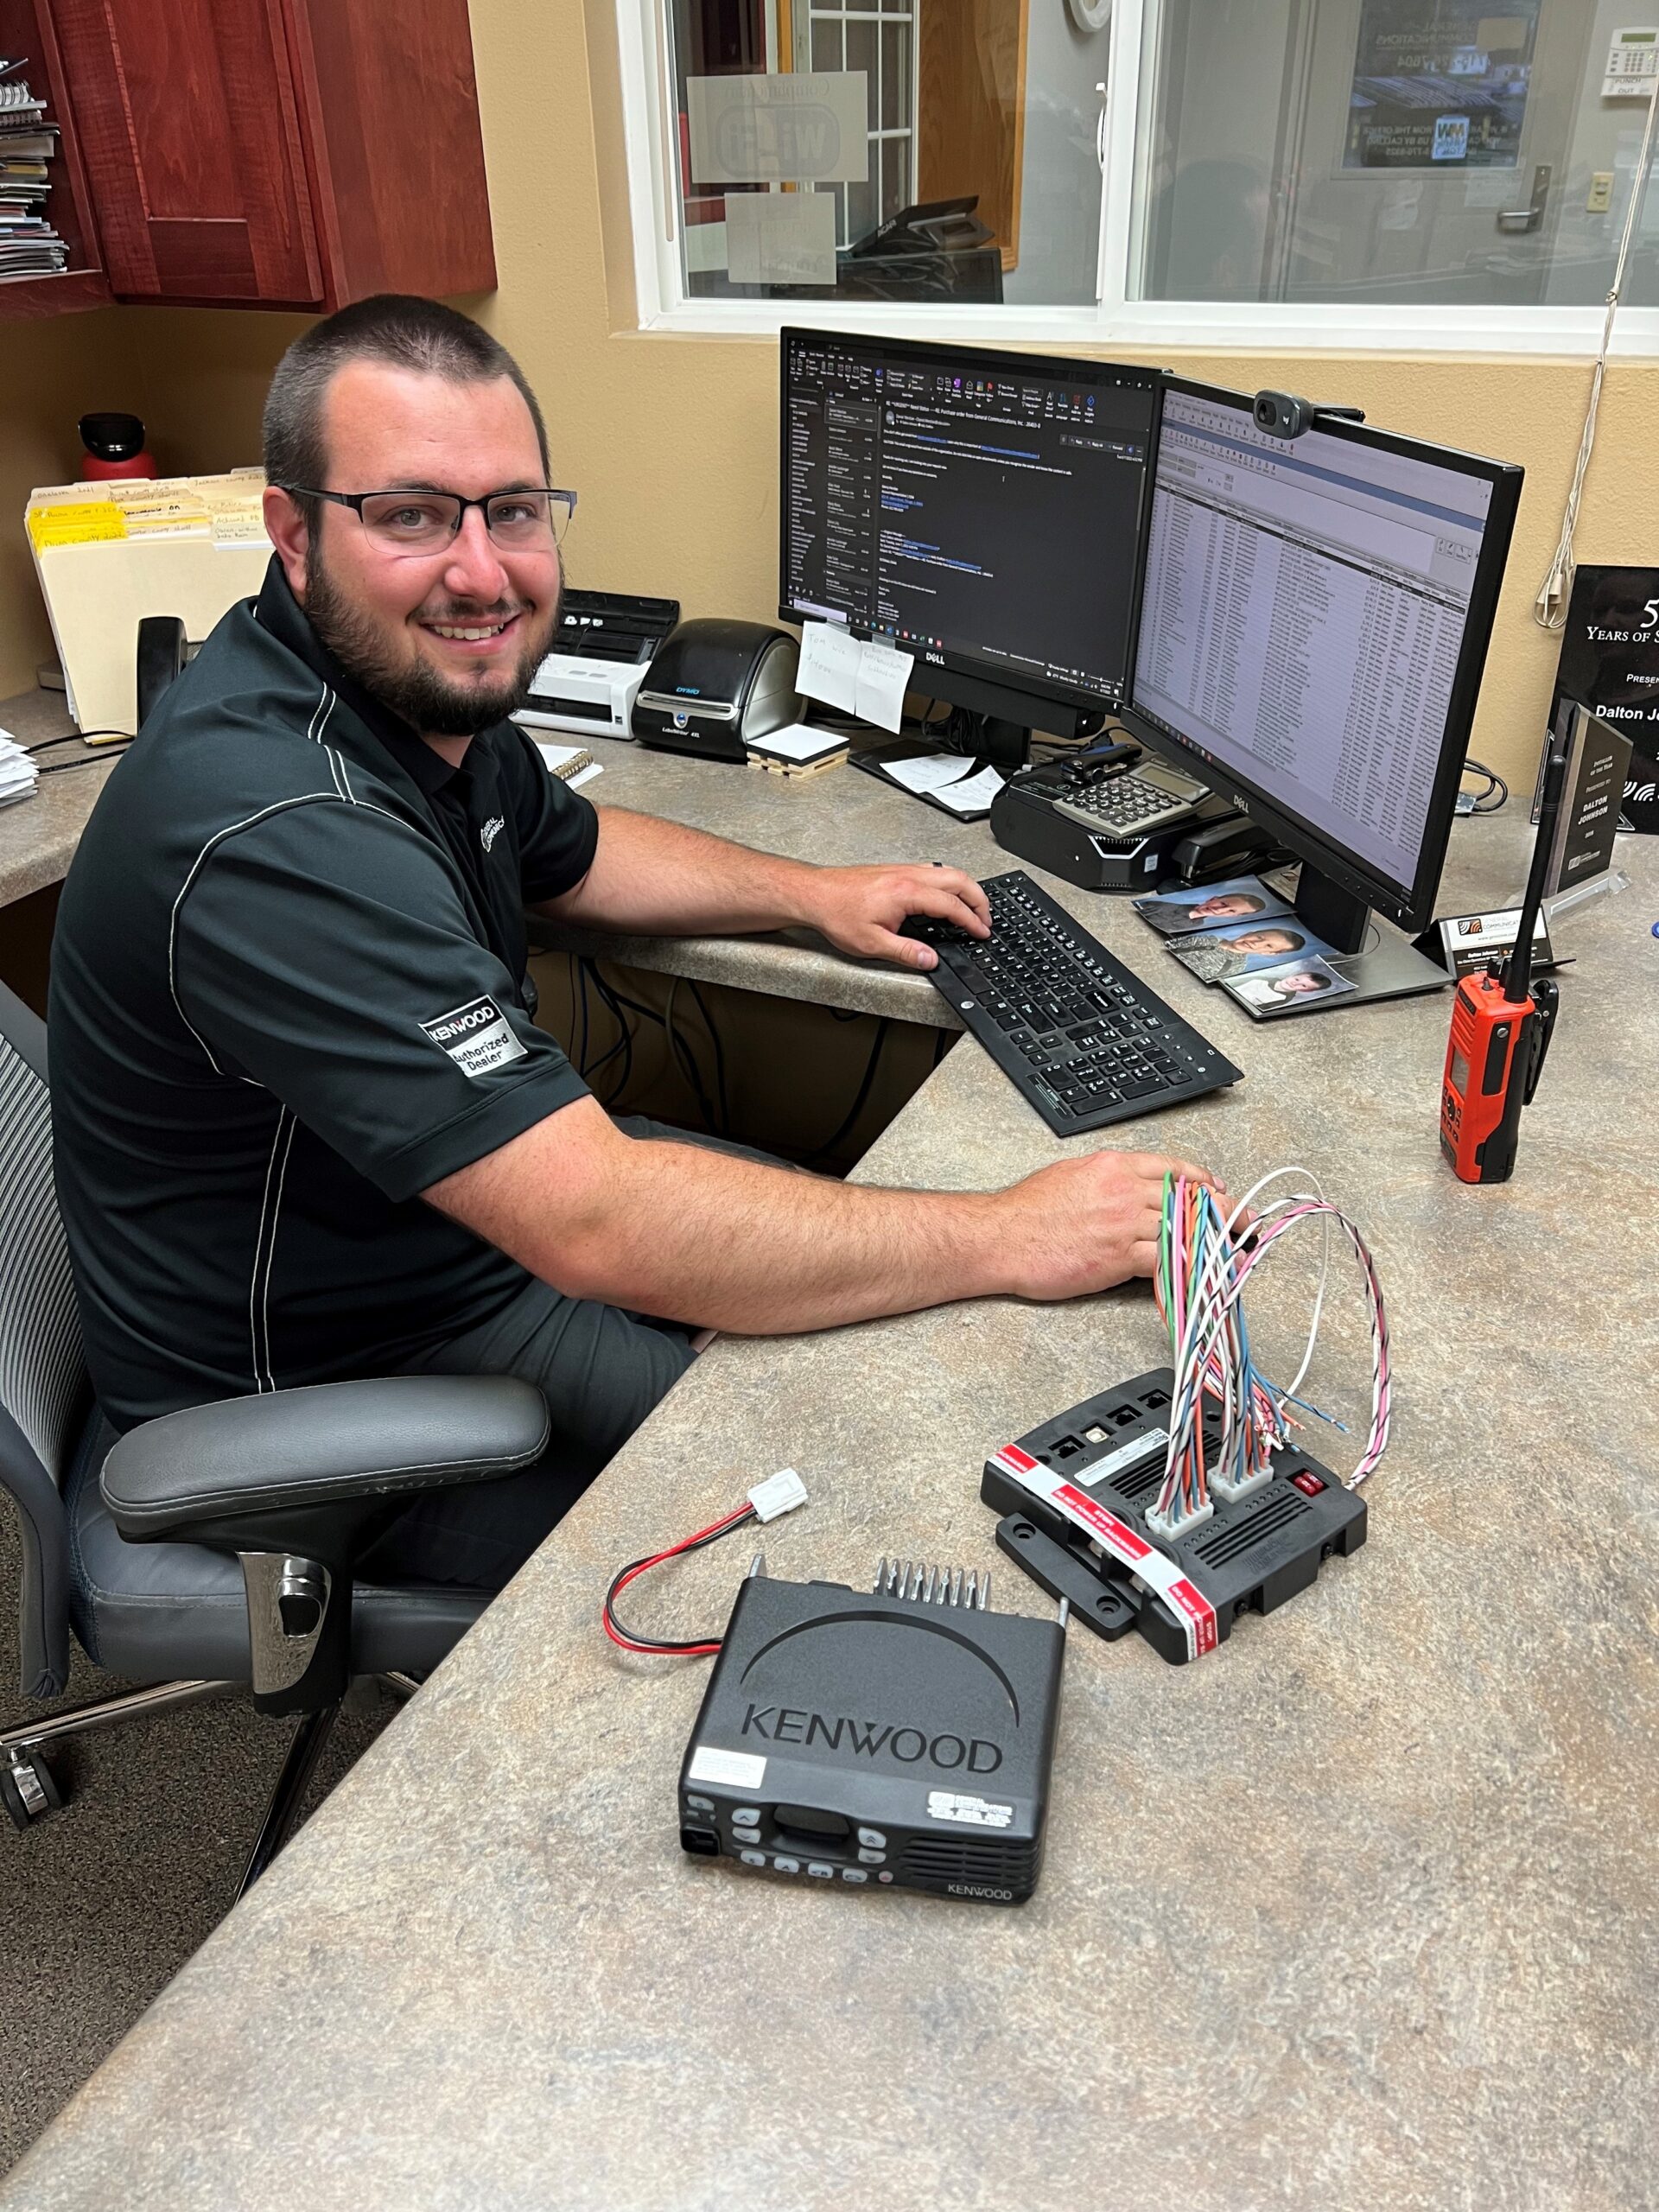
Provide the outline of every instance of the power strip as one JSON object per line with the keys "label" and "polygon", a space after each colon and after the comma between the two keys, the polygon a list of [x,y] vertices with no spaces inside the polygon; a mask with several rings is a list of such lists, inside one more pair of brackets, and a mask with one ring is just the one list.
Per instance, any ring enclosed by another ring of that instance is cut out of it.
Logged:
{"label": "power strip", "polygon": [[[997,1546],[1052,1597],[1070,1600],[1071,1617],[1109,1641],[1135,1627],[1167,1662],[1181,1665],[1225,1642],[1240,1614],[1270,1612],[1314,1582],[1326,1558],[1351,1555],[1366,1540],[1367,1505],[1324,1465],[1292,1446],[1278,1452],[1269,1483],[1236,1503],[1214,1497],[1214,1516],[1173,1541],[1153,1535],[1144,1516],[1163,1478],[1173,1374],[1164,1368],[1118,1385],[1051,1420],[986,1460],[980,1495],[998,1515]],[[1206,1422],[1206,1461],[1212,1456],[1216,1433]]]}

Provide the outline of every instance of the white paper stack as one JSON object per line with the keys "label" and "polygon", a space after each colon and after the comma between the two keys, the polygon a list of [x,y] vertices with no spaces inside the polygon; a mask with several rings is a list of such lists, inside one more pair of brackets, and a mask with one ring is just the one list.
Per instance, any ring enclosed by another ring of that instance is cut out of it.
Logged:
{"label": "white paper stack", "polygon": [[0,731],[0,808],[34,796],[38,787],[38,771],[35,760],[6,733]]}

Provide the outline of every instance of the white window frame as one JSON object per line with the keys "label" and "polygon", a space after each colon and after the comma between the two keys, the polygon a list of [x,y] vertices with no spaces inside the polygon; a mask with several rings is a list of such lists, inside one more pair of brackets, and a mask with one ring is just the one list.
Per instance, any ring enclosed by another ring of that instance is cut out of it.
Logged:
{"label": "white window frame", "polygon": [[[1128,274],[1142,248],[1131,188],[1150,133],[1154,87],[1141,59],[1146,23],[1157,0],[1116,0],[1110,29],[1097,306],[1045,308],[1022,305],[687,299],[681,278],[678,209],[665,151],[672,142],[665,0],[615,0],[639,324],[642,331],[737,336],[773,334],[786,322],[973,342],[1128,348],[1167,356],[1185,349],[1593,357],[1602,339],[1603,306],[1449,307],[1144,301],[1128,296]],[[1621,356],[1659,356],[1659,307],[1621,308],[1611,351]]]}

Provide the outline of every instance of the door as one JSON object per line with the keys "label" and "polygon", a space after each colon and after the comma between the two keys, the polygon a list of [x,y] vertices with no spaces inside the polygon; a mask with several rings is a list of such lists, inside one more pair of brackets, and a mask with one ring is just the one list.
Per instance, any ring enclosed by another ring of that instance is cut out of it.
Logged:
{"label": "door", "polygon": [[1597,11],[1580,0],[1303,0],[1291,25],[1280,185],[1266,297],[1469,304],[1534,304],[1544,300],[1568,190],[1568,168]]}
{"label": "door", "polygon": [[118,296],[150,301],[321,304],[322,284],[280,0],[54,0],[54,15],[83,156],[89,173],[111,283]]}

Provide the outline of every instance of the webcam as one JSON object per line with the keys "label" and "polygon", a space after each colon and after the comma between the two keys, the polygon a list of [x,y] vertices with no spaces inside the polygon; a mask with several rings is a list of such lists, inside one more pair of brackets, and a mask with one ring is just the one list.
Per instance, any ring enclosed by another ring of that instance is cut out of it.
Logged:
{"label": "webcam", "polygon": [[1263,390],[1256,393],[1253,404],[1253,418],[1258,429],[1269,435],[1287,441],[1297,439],[1313,428],[1321,416],[1363,423],[1363,411],[1355,408],[1320,406],[1300,396],[1279,391]]}

